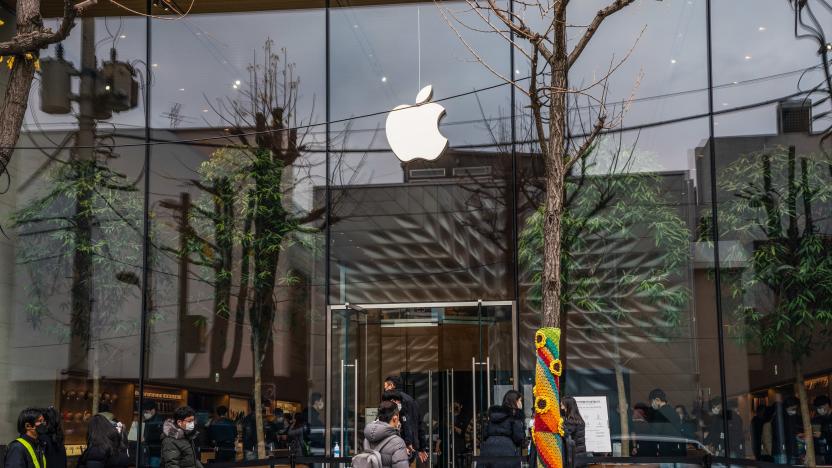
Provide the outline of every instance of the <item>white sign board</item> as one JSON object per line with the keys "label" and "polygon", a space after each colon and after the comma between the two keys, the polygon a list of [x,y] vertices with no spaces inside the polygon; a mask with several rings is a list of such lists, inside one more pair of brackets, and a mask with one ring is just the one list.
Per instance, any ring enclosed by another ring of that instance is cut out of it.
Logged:
{"label": "white sign board", "polygon": [[586,448],[587,452],[602,453],[607,453],[612,452],[607,401],[606,396],[600,396],[596,397],[575,397],[580,413],[586,425],[585,430]]}

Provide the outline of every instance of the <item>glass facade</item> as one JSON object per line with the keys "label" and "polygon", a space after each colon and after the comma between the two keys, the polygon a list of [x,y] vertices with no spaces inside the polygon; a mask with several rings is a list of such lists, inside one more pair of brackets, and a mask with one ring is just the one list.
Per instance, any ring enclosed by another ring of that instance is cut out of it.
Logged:
{"label": "glass facade", "polygon": [[[202,460],[242,460],[295,453],[353,455],[362,442],[364,424],[372,420],[386,376],[397,375],[422,412],[424,438],[436,465],[467,466],[482,440],[481,418],[513,387],[525,395],[524,416],[532,418],[533,336],[540,323],[544,170],[525,96],[496,75],[525,79],[531,67],[502,37],[480,31],[464,2],[427,3],[205,0],[179,19],[188,2],[152,2],[151,17],[136,16],[111,3],[95,6],[62,44],[44,51],[5,192],[0,195],[0,445],[14,439],[21,408],[54,406],[60,415],[71,463],[81,453],[93,413],[124,422],[131,447],[141,442],[143,465],[158,467],[158,423],[186,403],[196,409]],[[794,464],[804,463],[811,449],[818,464],[832,464],[832,363],[832,245],[829,140],[830,85],[826,43],[811,37],[832,15],[815,0],[798,10],[784,0],[691,0],[680,2],[638,2],[607,20],[568,77],[575,87],[591,83],[620,60],[605,92],[610,109],[626,110],[617,130],[603,134],[585,163],[572,172],[566,191],[563,334],[566,353],[565,395],[606,397],[612,444],[606,455],[621,457],[711,455]],[[427,85],[446,114],[440,125],[449,147],[437,160],[400,161],[384,136],[389,110],[414,101]],[[583,135],[599,97],[590,91],[569,101],[569,132]],[[570,20],[586,25],[607,0],[570,2]],[[15,3],[2,1],[0,41],[10,36]],[[679,441],[668,443],[653,421],[669,412]],[[216,430],[217,407],[226,407],[234,428],[231,437]],[[42,1],[45,18],[60,14],[61,1]],[[305,424],[308,430],[300,445],[285,431]],[[512,7],[534,24],[535,11],[518,1]],[[267,422],[261,436],[256,432],[258,408]],[[653,408],[656,388],[670,407]],[[456,14],[470,25],[454,28]],[[141,434],[137,423],[152,410]]]}

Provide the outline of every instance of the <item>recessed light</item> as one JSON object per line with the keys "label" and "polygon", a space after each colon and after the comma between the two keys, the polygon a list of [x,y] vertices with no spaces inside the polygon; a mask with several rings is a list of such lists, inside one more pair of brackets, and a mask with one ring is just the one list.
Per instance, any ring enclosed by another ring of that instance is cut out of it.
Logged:
{"label": "recessed light", "polygon": [[205,113],[209,112],[209,110],[207,109],[203,109],[202,112]]}
{"label": "recessed light", "polygon": [[766,27],[762,26],[760,26],[759,28],[758,26],[758,31],[762,32],[765,31],[766,31]]}
{"label": "recessed light", "polygon": [[127,37],[127,35],[120,35],[121,40],[122,39],[126,39]]}
{"label": "recessed light", "polygon": [[240,80],[236,80],[234,84],[238,86],[241,85],[241,81]]}
{"label": "recessed light", "polygon": [[676,64],[677,62],[677,60],[675,59],[671,59],[671,64]]}
{"label": "recessed light", "polygon": [[735,85],[739,84],[739,82],[737,81],[733,81],[732,84]]}
{"label": "recessed light", "polygon": [[111,89],[110,85],[106,85],[105,88],[105,90],[109,91]]}
{"label": "recessed light", "polygon": [[752,56],[748,55],[747,54],[744,58],[746,59],[744,60],[751,60],[752,58]]}
{"label": "recessed light", "polygon": [[385,76],[384,75],[381,79],[382,82],[386,82],[387,81],[387,77]]}
{"label": "recessed light", "polygon": [[153,63],[152,66],[153,68],[157,68],[159,65],[157,63]]}
{"label": "recessed light", "polygon": [[235,84],[233,85],[232,86],[233,89],[238,89],[239,87],[239,86]]}
{"label": "recessed light", "polygon": [[179,91],[185,91],[185,88],[180,88]]}

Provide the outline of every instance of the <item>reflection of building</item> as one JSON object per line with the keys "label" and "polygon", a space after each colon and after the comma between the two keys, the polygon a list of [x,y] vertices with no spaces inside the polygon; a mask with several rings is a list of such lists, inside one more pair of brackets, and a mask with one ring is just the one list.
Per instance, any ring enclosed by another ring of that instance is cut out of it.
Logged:
{"label": "reflection of building", "polygon": [[[712,150],[715,154],[717,181],[716,199],[719,207],[720,223],[730,221],[725,214],[732,204],[752,194],[770,190],[777,195],[772,198],[772,204],[786,203],[787,198],[787,171],[782,161],[775,163],[766,189],[764,180],[760,187],[742,184],[742,180],[731,181],[741,189],[725,190],[723,171],[740,161],[748,161],[748,180],[764,171],[763,154],[794,154],[797,158],[797,176],[800,181],[800,155],[822,156],[821,135],[812,133],[812,101],[783,101],[776,107],[778,132],[774,134],[718,137],[713,139],[713,149],[708,141],[696,150],[699,221],[701,233],[711,239],[710,227],[712,182],[709,154]],[[729,399],[737,405],[746,422],[752,417],[754,408],[760,404],[773,404],[775,391],[784,395],[795,395],[793,362],[786,353],[763,352],[756,341],[746,342],[732,331],[733,327],[725,326],[725,364],[733,377],[725,381]],[[752,258],[756,250],[772,241],[755,223],[764,223],[762,219],[746,220],[753,225],[741,239],[735,231],[724,235],[719,239],[722,268],[724,272],[722,302],[726,323],[734,323],[739,320],[734,314],[739,307],[751,307],[764,315],[775,303],[771,291],[761,285],[753,290],[753,295],[738,297],[732,291],[731,276],[738,278],[752,266]],[[803,364],[809,403],[818,395],[831,395],[829,381],[832,368],[828,352],[809,353]],[[713,285],[713,258],[706,258],[714,252],[705,242],[697,245],[697,284]],[[821,234],[829,234],[829,200],[817,199],[811,209],[816,221],[815,226]],[[698,313],[703,325],[712,330],[716,319],[709,314]],[[800,224],[806,220],[806,206],[800,198],[797,218]],[[824,333],[820,328],[815,337],[815,342],[826,342]],[[787,218],[774,221],[787,226]],[[709,297],[704,297],[706,305],[713,300]],[[721,232],[727,232],[725,226],[720,226]],[[780,205],[777,210],[786,210]]]}

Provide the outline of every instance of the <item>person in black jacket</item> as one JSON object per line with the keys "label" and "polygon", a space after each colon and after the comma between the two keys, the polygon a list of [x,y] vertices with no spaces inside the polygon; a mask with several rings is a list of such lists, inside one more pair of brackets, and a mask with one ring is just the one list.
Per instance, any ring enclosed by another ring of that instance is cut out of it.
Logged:
{"label": "person in black jacket", "polygon": [[818,464],[828,465],[832,464],[832,403],[827,395],[820,395],[814,399],[813,403],[815,408],[816,414],[811,420],[815,445],[816,460]]}
{"label": "person in black jacket", "polygon": [[564,437],[568,467],[575,467],[577,457],[586,453],[585,423],[580,413],[576,400],[572,397],[564,397],[561,402],[561,411],[564,424]]}
{"label": "person in black jacket", "polygon": [[[520,456],[525,439],[525,430],[522,412],[522,395],[514,390],[509,390],[504,397],[502,405],[496,405],[489,408],[489,418],[484,430],[483,437],[484,441],[480,453],[481,457],[505,457]],[[487,460],[476,465],[488,468],[520,467],[520,461],[504,461],[495,462]]]}
{"label": "person in black jacket", "polygon": [[67,464],[67,459],[66,450],[64,444],[64,436],[61,424],[61,418],[59,413],[54,407],[50,407],[43,410],[43,413],[47,429],[45,434],[40,435],[39,439],[43,445],[48,468],[66,468]]}
{"label": "person in black jacket", "polygon": [[42,409],[36,408],[26,408],[19,414],[17,426],[19,437],[7,445],[5,459],[5,468],[44,468],[46,461],[42,441],[41,443],[38,436],[47,434],[47,427]]}
{"label": "person in black jacket", "polygon": [[686,446],[682,443],[681,430],[677,416],[672,406],[668,404],[667,397],[664,391],[660,389],[654,389],[650,393],[648,398],[651,405],[651,411],[648,417],[651,433],[658,442],[658,456],[666,457],[671,456],[684,456],[686,453]]}
{"label": "person in black jacket", "polygon": [[127,452],[123,439],[111,422],[104,415],[98,414],[91,418],[88,426],[87,447],[78,462],[78,468],[125,468],[131,465],[132,461]]}
{"label": "person in black jacket", "polygon": [[216,455],[215,460],[221,462],[234,461],[236,453],[235,446],[237,434],[236,424],[227,417],[228,413],[228,408],[224,406],[220,406],[216,408],[217,418],[212,421],[208,427],[208,439],[216,450]]}
{"label": "person in black jacket", "polygon": [[197,436],[195,429],[195,411],[187,405],[176,409],[172,418],[165,421],[163,429],[161,452],[162,458],[162,467],[167,468],[204,468],[198,458],[198,454],[194,440]]}
{"label": "person in black jacket", "polygon": [[411,456],[411,462],[417,454],[419,459],[424,464],[428,458],[427,451],[427,443],[422,422],[422,414],[417,403],[412,397],[403,391],[403,383],[400,377],[396,376],[387,376],[384,382],[383,388],[385,392],[398,392],[400,395],[401,409],[402,433]]}

